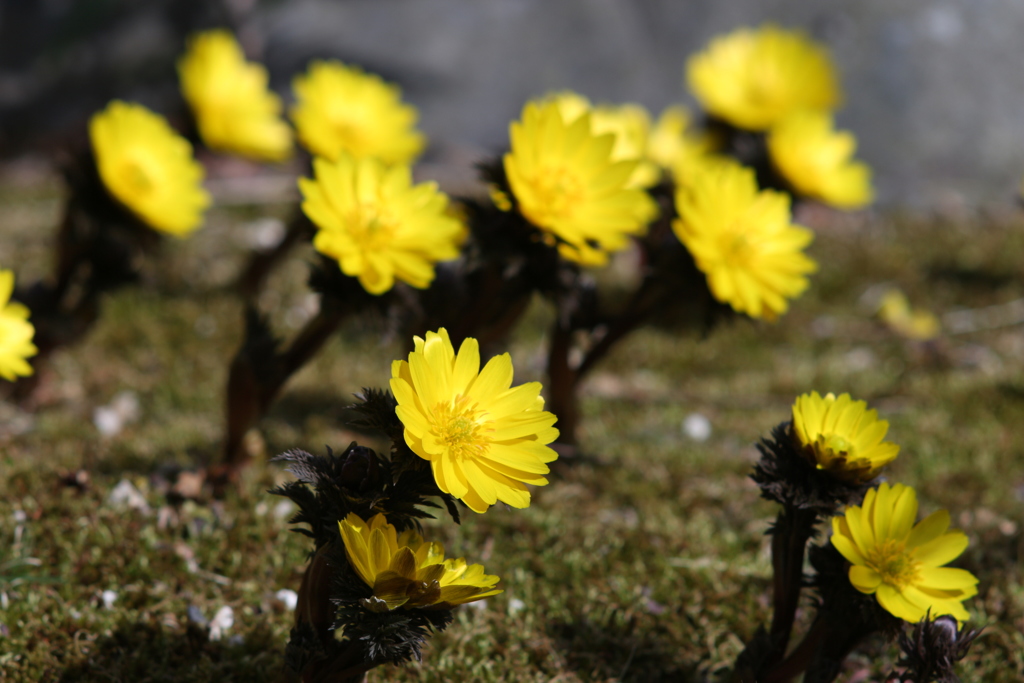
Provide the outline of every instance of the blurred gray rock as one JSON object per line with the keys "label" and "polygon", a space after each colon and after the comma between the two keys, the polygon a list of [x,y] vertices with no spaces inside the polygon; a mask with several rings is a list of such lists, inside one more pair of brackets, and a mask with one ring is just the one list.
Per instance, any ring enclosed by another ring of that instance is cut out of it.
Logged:
{"label": "blurred gray rock", "polygon": [[[335,57],[361,65],[403,85],[407,99],[421,108],[423,128],[434,143],[434,161],[499,150],[506,143],[508,122],[517,116],[525,100],[553,89],[573,88],[598,101],[638,101],[656,112],[673,102],[692,102],[681,81],[684,61],[717,34],[771,20],[786,27],[801,27],[831,47],[841,72],[847,98],[838,120],[861,140],[860,156],[874,168],[880,204],[923,207],[1010,202],[1024,170],[1024,5],[1020,0],[861,0],[855,3],[814,0],[420,0],[301,0],[255,3],[244,0],[223,0],[224,16],[231,17],[249,49],[262,52],[279,90],[288,92],[290,78],[315,57]],[[186,28],[193,28],[178,9],[173,27],[162,30],[138,15],[121,30],[145,31],[144,39],[112,38],[114,29],[105,28],[110,47],[102,51],[107,63],[124,63],[126,51],[135,48],[147,56],[146,82],[133,85],[161,103],[173,100],[173,61]],[[0,106],[11,104],[19,90],[16,73],[0,70]],[[165,51],[164,88],[155,89],[154,54],[160,44]],[[0,12],[0,39],[7,32]],[[0,0],[0,9],[19,0]]]}

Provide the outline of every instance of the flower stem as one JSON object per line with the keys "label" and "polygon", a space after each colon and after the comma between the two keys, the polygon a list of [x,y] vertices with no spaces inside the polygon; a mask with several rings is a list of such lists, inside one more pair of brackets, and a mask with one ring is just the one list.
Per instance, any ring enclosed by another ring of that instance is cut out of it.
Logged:
{"label": "flower stem", "polygon": [[773,601],[773,615],[769,635],[773,647],[761,670],[775,665],[783,659],[790,639],[803,581],[803,564],[807,543],[813,534],[813,528],[817,518],[814,512],[787,506],[779,513],[772,531]]}

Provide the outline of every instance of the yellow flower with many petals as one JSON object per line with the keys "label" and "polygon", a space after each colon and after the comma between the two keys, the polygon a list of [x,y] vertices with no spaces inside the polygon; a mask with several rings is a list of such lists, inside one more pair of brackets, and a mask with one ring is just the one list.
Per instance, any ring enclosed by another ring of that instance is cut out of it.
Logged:
{"label": "yellow flower with many petals", "polygon": [[203,168],[194,158],[191,145],[171,128],[164,118],[137,104],[113,100],[106,109],[93,115],[89,123],[89,133],[100,177],[109,192],[148,225],[160,231],[179,236],[188,235],[202,224],[203,213],[210,203],[210,195],[202,188]]}
{"label": "yellow flower with many petals", "polygon": [[834,131],[831,114],[818,110],[800,110],[788,116],[771,129],[767,137],[767,145],[773,164],[798,193],[840,208],[858,208],[869,204],[873,198],[870,170],[866,164],[851,159],[856,147],[854,135],[846,131]]}
{"label": "yellow flower with many petals", "polygon": [[529,102],[524,109],[521,120],[510,124],[511,151],[504,156],[504,168],[520,211],[531,223],[563,240],[558,249],[564,257],[586,265],[604,265],[608,259],[608,252],[621,250],[628,246],[630,236],[642,234],[657,212],[657,205],[643,190],[629,185],[640,159],[615,160],[612,153],[617,137],[611,134],[597,135],[592,130],[590,113],[586,112],[567,122],[556,101]]}
{"label": "yellow flower with many petals", "polygon": [[689,58],[686,69],[688,82],[696,97],[708,112],[740,128],[764,131],[795,110],[804,108],[833,109],[841,98],[835,69],[827,50],[810,39],[801,31],[786,30],[769,23],[758,29],[741,29],[713,40],[706,50]]}
{"label": "yellow flower with many petals", "polygon": [[268,89],[268,73],[262,65],[246,61],[242,49],[233,35],[228,30],[211,30],[191,36],[186,53],[179,61],[178,68],[183,95],[194,113],[199,133],[204,143],[211,148],[264,161],[283,161],[292,151],[292,131],[281,117],[282,104],[280,98]]}
{"label": "yellow flower with many petals", "polygon": [[759,192],[753,171],[732,163],[721,162],[705,167],[676,192],[676,205],[680,218],[673,221],[673,230],[692,255],[697,266],[706,275],[709,288],[715,298],[754,318],[774,319],[788,309],[788,300],[801,294],[808,286],[807,274],[816,271],[816,263],[801,252],[814,238],[810,230],[790,223],[790,201],[785,194],[768,190]]}
{"label": "yellow flower with many petals", "polygon": [[373,589],[373,597],[363,602],[372,611],[382,612],[402,608],[449,608],[504,592],[495,587],[500,577],[486,574],[481,564],[468,565],[464,559],[445,559],[443,548],[439,543],[425,541],[412,529],[398,534],[383,514],[377,514],[367,522],[352,512],[338,523],[349,563],[364,582]]}
{"label": "yellow flower with many petals", "polygon": [[402,102],[400,89],[375,75],[366,73],[357,67],[332,60],[314,62],[306,74],[295,78],[293,84],[297,102],[290,112],[301,142],[313,153],[335,161],[343,151],[358,159],[375,157],[389,164],[410,163],[419,155],[425,144],[425,137],[414,128],[419,114],[414,107]]}
{"label": "yellow flower with many petals", "polygon": [[915,525],[918,503],[914,489],[901,484],[884,484],[868,491],[861,506],[852,506],[841,516],[832,518],[832,544],[853,565],[849,571],[849,579],[855,588],[865,594],[874,594],[881,606],[896,617],[912,623],[920,621],[930,611],[931,616],[950,615],[963,622],[970,617],[961,602],[977,594],[978,579],[966,570],[942,566],[957,558],[968,545],[968,537],[960,531],[948,531],[950,519],[947,510],[939,510]]}
{"label": "yellow flower with many petals", "polygon": [[379,295],[391,289],[396,279],[420,289],[428,287],[434,279],[436,262],[457,258],[464,233],[463,224],[448,211],[448,198],[432,183],[413,184],[409,165],[401,164],[388,167],[375,158],[356,160],[343,152],[334,163],[320,158],[314,160],[315,179],[300,178],[299,186],[304,198],[302,209],[319,229],[314,239],[314,248],[337,261],[345,275],[358,278],[363,287],[372,294]]}
{"label": "yellow flower with many petals", "polygon": [[878,419],[876,410],[867,410],[866,401],[853,401],[847,392],[839,396],[829,393],[822,397],[816,391],[797,397],[792,409],[792,431],[798,445],[807,459],[819,469],[826,470],[844,481],[855,483],[867,482],[876,477],[882,468],[897,457],[899,445],[883,441],[890,423]]}
{"label": "yellow flower with many petals", "polygon": [[435,480],[441,490],[463,500],[472,510],[481,513],[499,500],[518,508],[528,507],[531,496],[525,484],[547,485],[548,463],[556,459],[557,453],[547,445],[558,437],[555,415],[543,410],[544,401],[540,394],[541,384],[535,381],[512,388],[513,370],[509,353],[494,357],[480,370],[479,344],[475,338],[465,339],[456,355],[446,329],[442,328],[437,333],[428,332],[425,339],[414,337],[415,348],[406,361],[394,360],[390,385],[398,404],[396,412],[404,427],[405,441],[418,456],[430,461]]}
{"label": "yellow flower with many petals", "polygon": [[14,287],[14,273],[9,270],[0,270],[0,377],[13,382],[17,376],[30,376],[34,371],[26,359],[36,354],[38,350],[32,342],[35,330],[29,320],[30,312],[23,304],[11,301]]}

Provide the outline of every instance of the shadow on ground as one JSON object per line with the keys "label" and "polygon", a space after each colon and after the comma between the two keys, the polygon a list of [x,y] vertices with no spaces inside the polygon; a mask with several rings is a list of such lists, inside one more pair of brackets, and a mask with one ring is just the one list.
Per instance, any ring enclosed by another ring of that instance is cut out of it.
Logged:
{"label": "shadow on ground", "polygon": [[58,683],[100,682],[109,683],[136,683],[143,681],[154,683],[172,683],[183,679],[216,681],[220,683],[238,682],[255,683],[278,680],[283,653],[268,629],[257,629],[246,634],[241,642],[226,640],[211,642],[205,630],[190,624],[184,631],[166,629],[158,625],[134,623],[124,623],[111,634],[81,647],[82,657],[61,674]]}

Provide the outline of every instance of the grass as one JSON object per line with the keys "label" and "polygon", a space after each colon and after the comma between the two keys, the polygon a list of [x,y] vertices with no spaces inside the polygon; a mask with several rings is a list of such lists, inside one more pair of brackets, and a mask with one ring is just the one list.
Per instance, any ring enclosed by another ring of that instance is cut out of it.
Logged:
{"label": "grass", "polygon": [[[526,511],[495,508],[484,516],[468,513],[461,527],[439,522],[428,529],[450,554],[467,556],[503,577],[505,593],[457,612],[455,624],[431,640],[422,663],[373,671],[370,681],[702,681],[726,670],[760,623],[768,620],[769,561],[764,533],[775,513],[747,477],[757,456],[754,442],[786,417],[795,395],[813,389],[851,392],[879,409],[903,451],[887,476],[918,488],[924,513],[946,506],[972,543],[959,564],[980,576],[980,595],[968,603],[974,622],[988,627],[959,671],[965,681],[1018,682],[1024,675],[1024,590],[1020,566],[1024,532],[1024,333],[1015,325],[943,338],[928,346],[902,340],[878,324],[859,300],[878,283],[898,284],[915,303],[939,312],[992,305],[1024,297],[1024,219],[1009,211],[1004,215],[851,218],[810,213],[819,235],[811,250],[821,267],[810,290],[777,325],[733,322],[702,340],[671,329],[645,329],[619,346],[585,386],[583,443],[590,458],[557,470]],[[361,386],[384,386],[402,341],[385,335],[386,321],[370,320],[348,326],[288,386],[251,445],[262,456],[225,500],[171,501],[166,490],[175,473],[217,460],[226,367],[241,338],[242,305],[226,288],[244,259],[247,226],[263,209],[214,210],[208,226],[191,240],[171,242],[146,268],[146,282],[109,297],[99,324],[80,346],[58,352],[42,378],[39,409],[30,414],[0,403],[0,678],[12,681],[277,681],[292,615],[275,595],[282,588],[297,589],[308,550],[303,538],[288,531],[288,509],[264,491],[288,477],[266,457],[294,446],[317,452],[367,438],[345,427],[343,407]],[[27,181],[8,173],[0,181],[0,209],[9,220],[0,244],[0,266],[15,266],[26,282],[46,273],[48,238],[59,215],[61,190],[45,173]],[[299,323],[309,307],[302,253],[276,274],[261,303],[283,334]],[[542,337],[552,312],[539,302],[509,344],[519,381],[543,378]],[[138,395],[142,417],[115,436],[103,437],[92,423],[92,411],[126,389]],[[847,664],[844,680],[880,680],[897,654],[890,645],[872,640]],[[234,624],[222,640],[211,642],[189,611],[209,619],[225,604],[234,609]],[[148,512],[114,504],[109,494],[124,479],[143,493]],[[707,416],[714,430],[704,443],[687,439],[680,425],[691,412]]]}

